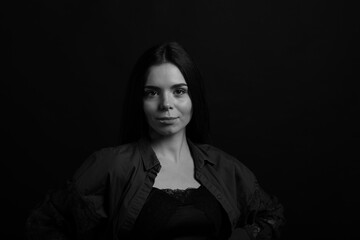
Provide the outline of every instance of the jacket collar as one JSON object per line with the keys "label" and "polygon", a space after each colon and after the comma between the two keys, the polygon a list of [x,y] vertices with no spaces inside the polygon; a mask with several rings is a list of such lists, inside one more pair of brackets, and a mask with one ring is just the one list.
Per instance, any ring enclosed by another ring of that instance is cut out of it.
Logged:
{"label": "jacket collar", "polygon": [[143,165],[146,171],[153,168],[158,165],[160,168],[160,163],[157,157],[150,144],[150,142],[148,138],[146,137],[142,137],[138,142],[139,150],[141,154],[142,162],[143,160]]}
{"label": "jacket collar", "polygon": [[[160,167],[160,163],[156,155],[151,146],[149,139],[146,137],[142,137],[138,142],[139,149],[143,163],[143,165],[146,171],[155,167],[155,166]],[[187,139],[187,140],[192,156],[194,160],[195,168],[201,169],[204,166],[206,162],[208,162],[213,165],[216,163],[201,149],[188,138]]]}
{"label": "jacket collar", "polygon": [[204,166],[206,162],[208,162],[212,165],[216,164],[215,163],[213,159],[203,150],[202,150],[200,146],[195,144],[188,138],[187,137],[188,144],[192,155],[194,159],[194,163],[196,168],[200,169]]}

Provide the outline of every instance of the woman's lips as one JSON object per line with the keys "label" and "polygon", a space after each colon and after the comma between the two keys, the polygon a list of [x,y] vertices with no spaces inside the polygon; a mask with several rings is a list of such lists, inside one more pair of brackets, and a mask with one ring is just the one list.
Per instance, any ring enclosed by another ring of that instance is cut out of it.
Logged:
{"label": "woman's lips", "polygon": [[179,118],[177,117],[160,117],[162,118],[157,118],[158,121],[163,124],[171,124],[175,123],[175,121]]}
{"label": "woman's lips", "polygon": [[177,117],[161,117],[156,119],[160,120],[170,120],[177,119]]}

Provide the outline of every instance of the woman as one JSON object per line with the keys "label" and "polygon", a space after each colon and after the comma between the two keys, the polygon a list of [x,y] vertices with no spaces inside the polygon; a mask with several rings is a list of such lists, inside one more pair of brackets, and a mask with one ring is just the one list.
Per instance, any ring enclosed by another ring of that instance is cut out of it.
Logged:
{"label": "woman", "polygon": [[129,82],[125,106],[122,136],[123,144],[117,147],[103,149],[90,156],[63,190],[50,193],[42,205],[34,211],[28,220],[27,227],[29,239],[273,239],[278,237],[279,227],[283,224],[282,207],[275,199],[268,196],[259,186],[253,173],[235,158],[210,145],[204,144],[208,136],[208,115],[205,102],[202,78],[197,68],[183,48],[174,41],[150,48],[139,60],[135,66]]}

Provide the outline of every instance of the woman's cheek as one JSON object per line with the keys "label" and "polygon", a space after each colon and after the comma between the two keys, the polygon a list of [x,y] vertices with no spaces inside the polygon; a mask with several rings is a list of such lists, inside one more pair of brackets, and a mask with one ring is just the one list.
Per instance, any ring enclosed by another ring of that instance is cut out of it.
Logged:
{"label": "woman's cheek", "polygon": [[190,98],[187,98],[183,105],[183,107],[182,107],[184,112],[186,112],[186,113],[191,115],[192,113],[192,103]]}
{"label": "woman's cheek", "polygon": [[145,114],[152,114],[155,110],[156,112],[156,103],[155,103],[152,101],[151,101],[147,100],[149,101],[144,101],[143,107],[144,105],[144,110]]}

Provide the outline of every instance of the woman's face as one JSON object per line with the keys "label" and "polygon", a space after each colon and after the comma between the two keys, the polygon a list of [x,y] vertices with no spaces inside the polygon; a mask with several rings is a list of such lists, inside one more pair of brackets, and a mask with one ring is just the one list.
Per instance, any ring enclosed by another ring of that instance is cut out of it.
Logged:
{"label": "woman's face", "polygon": [[145,116],[150,129],[150,134],[154,134],[162,136],[168,136],[185,132],[186,126],[190,121],[192,116],[192,103],[188,93],[188,88],[185,80],[179,69],[174,65],[170,63],[165,63],[163,64],[150,67],[148,76],[144,88],[144,97],[143,103]]}

